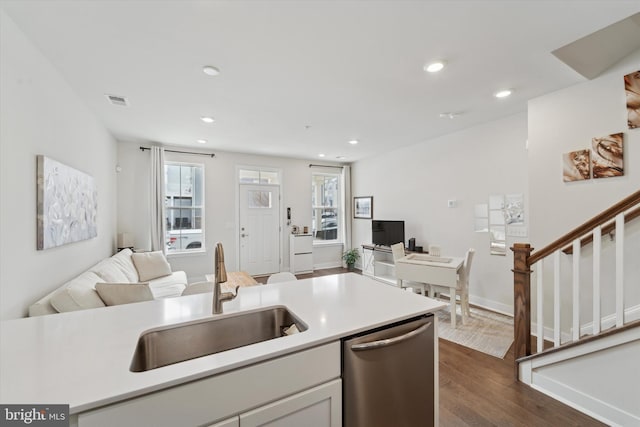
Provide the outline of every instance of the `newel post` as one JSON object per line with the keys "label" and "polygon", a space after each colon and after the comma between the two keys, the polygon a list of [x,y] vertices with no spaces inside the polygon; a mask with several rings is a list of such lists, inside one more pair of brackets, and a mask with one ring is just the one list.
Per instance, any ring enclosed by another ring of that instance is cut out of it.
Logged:
{"label": "newel post", "polygon": [[531,271],[528,265],[528,258],[533,248],[527,243],[515,243],[511,249],[514,253],[514,266],[513,270],[514,276],[514,358],[517,359],[531,354],[531,316],[530,279]]}

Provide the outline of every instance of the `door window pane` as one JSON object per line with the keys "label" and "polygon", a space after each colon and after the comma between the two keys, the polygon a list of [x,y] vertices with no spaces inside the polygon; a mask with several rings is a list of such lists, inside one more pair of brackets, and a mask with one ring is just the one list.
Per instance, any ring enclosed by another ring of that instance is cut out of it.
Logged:
{"label": "door window pane", "polygon": [[251,190],[247,192],[248,196],[248,202],[247,206],[250,208],[272,208],[272,193],[269,191]]}

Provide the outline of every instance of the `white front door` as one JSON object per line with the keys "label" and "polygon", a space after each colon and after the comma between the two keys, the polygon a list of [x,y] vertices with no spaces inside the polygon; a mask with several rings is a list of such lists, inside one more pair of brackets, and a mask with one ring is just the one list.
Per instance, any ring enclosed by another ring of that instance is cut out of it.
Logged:
{"label": "white front door", "polygon": [[279,272],[280,262],[279,256],[280,252],[280,207],[279,186],[274,185],[240,184],[239,221],[240,270],[245,271],[250,275],[264,275]]}

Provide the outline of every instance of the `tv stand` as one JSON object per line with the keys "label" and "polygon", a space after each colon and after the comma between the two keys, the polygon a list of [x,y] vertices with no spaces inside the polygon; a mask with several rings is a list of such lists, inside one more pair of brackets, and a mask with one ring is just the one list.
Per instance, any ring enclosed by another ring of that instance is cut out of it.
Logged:
{"label": "tv stand", "polygon": [[[387,246],[368,244],[362,244],[362,251],[363,255],[362,260],[362,271],[363,275],[368,276],[390,285],[397,286],[397,280],[395,276],[395,262],[394,264],[391,248]],[[405,254],[414,253],[405,249],[405,250]]]}

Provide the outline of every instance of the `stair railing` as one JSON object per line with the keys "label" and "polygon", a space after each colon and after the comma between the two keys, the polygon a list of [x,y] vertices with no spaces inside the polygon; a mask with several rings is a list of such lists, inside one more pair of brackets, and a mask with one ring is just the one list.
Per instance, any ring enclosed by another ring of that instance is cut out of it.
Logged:
{"label": "stair railing", "polygon": [[624,325],[624,284],[623,269],[624,231],[625,223],[640,216],[640,191],[637,191],[535,253],[529,243],[515,243],[512,248],[514,255],[514,339],[514,355],[516,360],[522,357],[531,355],[531,267],[535,268],[536,276],[535,290],[537,298],[536,320],[537,324],[537,353],[542,352],[544,347],[543,284],[543,270],[545,260],[552,256],[554,269],[553,274],[553,347],[561,346],[560,301],[560,255],[563,250],[573,254],[572,267],[573,272],[572,283],[572,340],[577,341],[580,337],[580,250],[586,244],[593,243],[593,334],[599,334],[601,327],[601,239],[603,234],[615,232],[615,315],[616,327]]}

